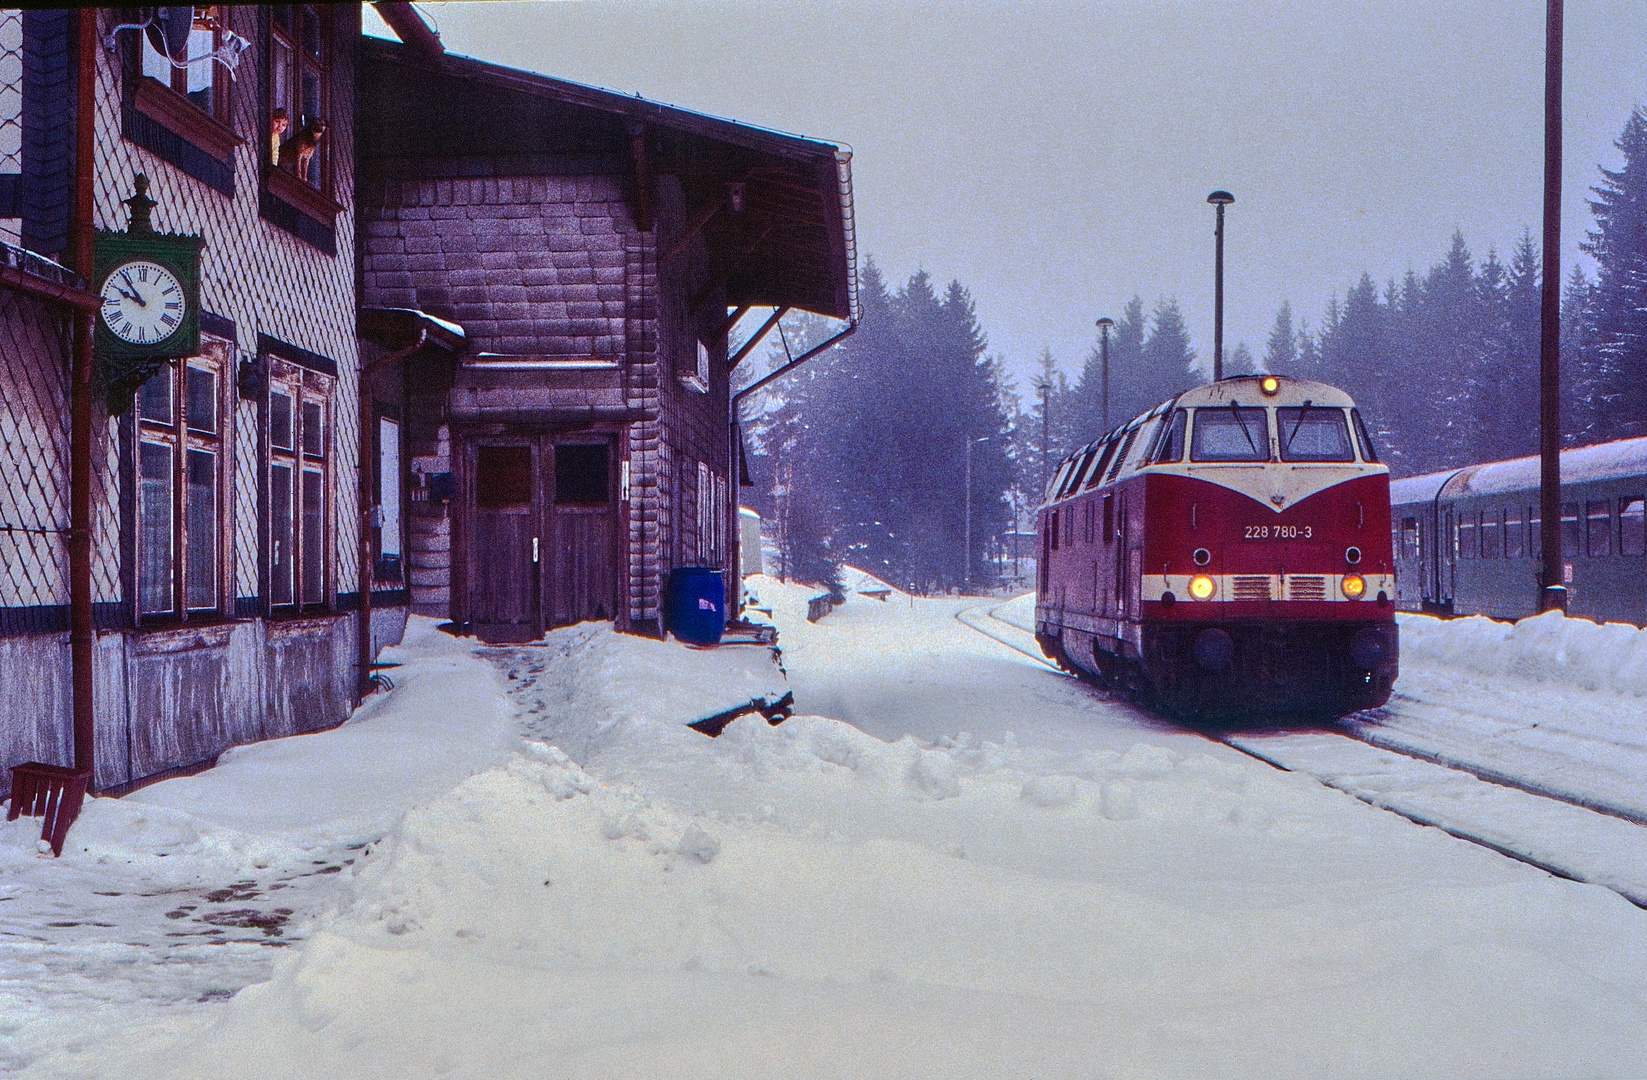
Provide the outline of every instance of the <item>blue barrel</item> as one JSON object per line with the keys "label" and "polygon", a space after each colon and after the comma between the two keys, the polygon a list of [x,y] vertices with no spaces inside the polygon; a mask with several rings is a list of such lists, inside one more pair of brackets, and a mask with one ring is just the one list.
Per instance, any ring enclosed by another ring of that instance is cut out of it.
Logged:
{"label": "blue barrel", "polygon": [[704,567],[682,567],[672,569],[669,576],[665,614],[665,627],[681,641],[699,645],[714,645],[720,642],[726,622],[725,589],[721,570]]}

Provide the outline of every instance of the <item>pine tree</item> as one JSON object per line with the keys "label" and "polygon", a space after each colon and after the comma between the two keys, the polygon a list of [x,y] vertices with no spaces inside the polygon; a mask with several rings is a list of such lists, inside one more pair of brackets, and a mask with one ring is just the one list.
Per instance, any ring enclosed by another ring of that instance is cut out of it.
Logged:
{"label": "pine tree", "polygon": [[1603,181],[1591,189],[1597,197],[1588,202],[1598,226],[1580,247],[1597,260],[1596,304],[1596,347],[1603,396],[1610,402],[1603,433],[1608,438],[1647,434],[1647,110],[1634,108],[1615,146],[1624,154],[1624,164],[1618,171],[1601,167]]}
{"label": "pine tree", "polygon": [[1560,397],[1563,426],[1562,445],[1585,445],[1608,438],[1606,421],[1613,403],[1608,400],[1601,382],[1598,342],[1598,288],[1586,276],[1581,265],[1575,264],[1562,298],[1560,350]]}
{"label": "pine tree", "polygon": [[1180,308],[1175,300],[1164,300],[1157,303],[1150,334],[1143,346],[1144,385],[1147,389],[1144,399],[1132,415],[1145,411],[1195,385],[1199,376],[1191,370],[1196,358]]}
{"label": "pine tree", "polygon": [[1263,366],[1264,370],[1276,373],[1294,374],[1298,364],[1299,352],[1298,335],[1294,328],[1291,304],[1283,301],[1266,344]]}
{"label": "pine tree", "polygon": [[1236,375],[1261,373],[1265,370],[1258,362],[1245,342],[1241,341],[1237,343],[1226,369],[1226,375]]}

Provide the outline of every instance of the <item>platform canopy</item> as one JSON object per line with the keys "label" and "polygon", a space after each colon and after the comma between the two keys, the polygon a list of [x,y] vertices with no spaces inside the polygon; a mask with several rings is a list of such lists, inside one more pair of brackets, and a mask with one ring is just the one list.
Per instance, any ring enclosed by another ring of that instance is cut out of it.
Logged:
{"label": "platform canopy", "polygon": [[364,184],[445,174],[453,176],[616,175],[629,177],[636,222],[644,229],[652,226],[654,179],[677,176],[686,200],[680,227],[657,238],[660,261],[673,257],[678,243],[700,234],[706,242],[712,279],[724,282],[728,306],[794,308],[844,320],[857,316],[855,245],[849,150],[836,145],[721,119],[623,94],[402,43],[366,37],[362,44],[358,143]]}

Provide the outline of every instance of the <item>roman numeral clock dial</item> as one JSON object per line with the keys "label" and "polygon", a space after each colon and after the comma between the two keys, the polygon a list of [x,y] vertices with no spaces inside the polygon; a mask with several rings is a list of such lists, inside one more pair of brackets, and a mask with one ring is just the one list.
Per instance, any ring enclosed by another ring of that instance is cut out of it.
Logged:
{"label": "roman numeral clock dial", "polygon": [[158,345],[172,337],[181,326],[188,311],[188,296],[176,274],[158,262],[146,259],[133,259],[115,265],[103,280],[100,295],[102,302],[100,316],[107,329],[122,342],[137,346]]}

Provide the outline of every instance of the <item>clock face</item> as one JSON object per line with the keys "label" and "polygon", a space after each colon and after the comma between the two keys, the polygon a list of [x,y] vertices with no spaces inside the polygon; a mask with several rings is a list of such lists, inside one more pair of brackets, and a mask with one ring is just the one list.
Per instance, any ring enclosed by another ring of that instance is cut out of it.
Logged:
{"label": "clock face", "polygon": [[146,259],[135,259],[117,264],[104,280],[100,293],[102,304],[100,315],[108,329],[123,342],[139,345],[156,345],[173,336],[182,324],[187,310],[187,300],[183,287],[175,274],[160,263]]}

